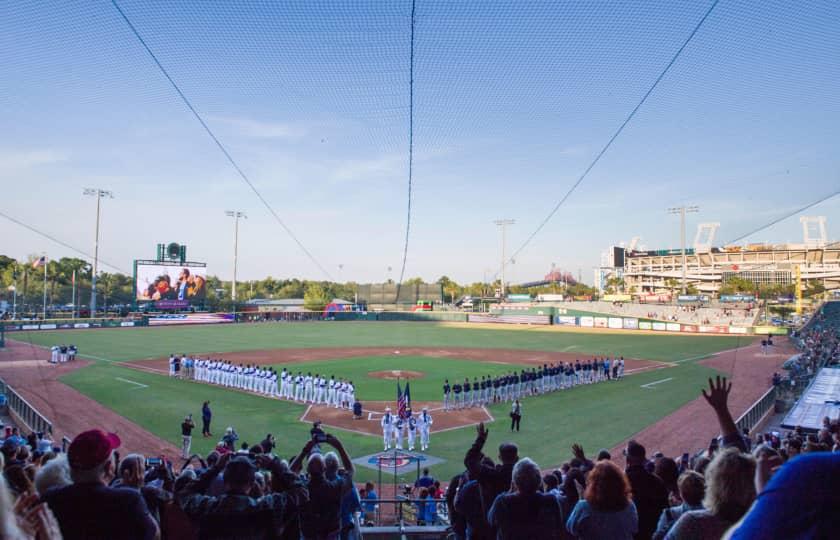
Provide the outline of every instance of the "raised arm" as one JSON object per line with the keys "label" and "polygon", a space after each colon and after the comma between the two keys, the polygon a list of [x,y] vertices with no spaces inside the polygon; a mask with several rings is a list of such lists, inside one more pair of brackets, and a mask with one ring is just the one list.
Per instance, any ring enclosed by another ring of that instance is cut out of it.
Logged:
{"label": "raised arm", "polygon": [[479,477],[481,469],[481,461],[484,456],[482,452],[483,447],[486,442],[489,432],[481,421],[477,427],[477,433],[476,440],[466,454],[464,461],[465,466],[470,474],[470,478],[476,479]]}
{"label": "raised arm", "polygon": [[303,464],[303,460],[308,457],[312,449],[316,443],[314,439],[310,439],[304,446],[303,448],[294,459],[290,465],[291,471],[295,473],[299,473],[301,469]]}
{"label": "raised arm", "polygon": [[727,382],[725,377],[716,376],[715,380],[709,379],[709,390],[708,394],[704,388],[702,391],[702,395],[715,412],[720,428],[724,446],[734,446],[739,448],[742,452],[746,452],[746,446],[738,430],[731,413],[728,408],[728,396],[731,390],[732,384]]}

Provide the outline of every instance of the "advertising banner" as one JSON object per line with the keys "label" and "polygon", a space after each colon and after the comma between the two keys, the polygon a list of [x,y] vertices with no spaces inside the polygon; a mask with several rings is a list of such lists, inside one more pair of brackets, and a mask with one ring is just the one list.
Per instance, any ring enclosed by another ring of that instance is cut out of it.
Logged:
{"label": "advertising banner", "polygon": [[124,321],[120,323],[121,328],[122,327],[132,327],[135,325],[134,321]]}
{"label": "advertising banner", "polygon": [[699,333],[728,333],[729,326],[725,325],[703,325],[699,327]]}
{"label": "advertising banner", "polygon": [[680,324],[676,323],[666,323],[666,330],[668,331],[672,331],[679,332],[681,328]]}
{"label": "advertising banner", "polygon": [[155,302],[155,308],[162,310],[169,310],[184,309],[188,308],[190,304],[189,300],[160,300]]}
{"label": "advertising banner", "polygon": [[683,324],[682,329],[683,332],[696,333],[698,332],[698,326],[692,325],[684,325]]}
{"label": "advertising banner", "polygon": [[614,329],[619,329],[623,328],[622,318],[610,317],[608,320],[608,327]]}
{"label": "advertising banner", "polygon": [[577,323],[576,317],[572,316],[566,316],[562,315],[555,318],[555,324],[563,326],[575,326]]}
{"label": "advertising banner", "polygon": [[601,299],[608,302],[629,302],[632,300],[632,296],[628,294],[605,294]]}
{"label": "advertising banner", "polygon": [[730,326],[728,329],[729,333],[734,334],[747,334],[749,330],[745,327],[740,327]]}
{"label": "advertising banner", "polygon": [[640,321],[639,324],[639,329],[642,330],[651,330],[652,326],[651,322],[647,321]]}
{"label": "advertising banner", "polygon": [[665,331],[666,329],[666,324],[663,322],[653,322],[652,325],[652,329],[658,331]]}
{"label": "advertising banner", "polygon": [[137,262],[136,267],[136,277],[135,288],[137,301],[182,301],[190,303],[202,302],[206,296],[206,267],[192,263],[177,265],[158,263],[145,263]]}
{"label": "advertising banner", "polygon": [[754,295],[740,294],[735,294],[731,295],[720,295],[720,302],[752,302],[756,299]]}
{"label": "advertising banner", "polygon": [[711,298],[707,295],[678,295],[677,299],[678,303],[687,303],[704,302],[708,302]]}
{"label": "advertising banner", "polygon": [[788,335],[788,329],[784,327],[766,326],[755,326],[754,329],[754,333],[758,335],[765,335],[769,334],[774,335]]}
{"label": "advertising banner", "polygon": [[623,321],[623,328],[626,329],[639,329],[639,320],[635,318],[624,318]]}
{"label": "advertising banner", "polygon": [[183,314],[161,315],[148,318],[148,322],[149,326],[179,325],[188,324],[206,324],[229,323],[234,322],[234,318],[233,314],[227,313],[197,313],[193,314]]}
{"label": "advertising banner", "polygon": [[580,326],[585,327],[593,327],[594,325],[594,318],[590,316],[584,316],[580,317]]}
{"label": "advertising banner", "polygon": [[602,328],[606,328],[608,325],[608,319],[605,317],[594,317],[594,327]]}

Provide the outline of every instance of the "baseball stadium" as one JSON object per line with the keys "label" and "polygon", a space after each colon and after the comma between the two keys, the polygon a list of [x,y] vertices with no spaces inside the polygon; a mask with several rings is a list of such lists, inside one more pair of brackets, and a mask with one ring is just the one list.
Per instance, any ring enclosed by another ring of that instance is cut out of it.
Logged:
{"label": "baseball stadium", "polygon": [[[59,6],[12,4],[0,8],[0,72],[8,85],[6,133],[0,137],[0,173],[4,193],[0,224],[0,501],[2,538],[605,539],[830,538],[838,528],[840,429],[840,251],[831,234],[840,206],[833,127],[840,118],[835,5],[636,2],[561,7],[552,3],[314,2],[162,5],[146,0],[116,0],[100,5],[72,2]],[[809,510],[794,520],[789,501]]]}

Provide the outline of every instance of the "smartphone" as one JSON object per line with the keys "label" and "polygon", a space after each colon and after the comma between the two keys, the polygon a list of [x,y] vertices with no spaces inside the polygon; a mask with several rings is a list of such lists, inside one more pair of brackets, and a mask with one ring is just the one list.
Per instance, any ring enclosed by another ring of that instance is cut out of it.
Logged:
{"label": "smartphone", "polygon": [[160,466],[163,462],[161,458],[159,457],[148,457],[146,460],[146,466],[147,468]]}
{"label": "smartphone", "polygon": [[323,443],[326,442],[327,438],[326,434],[322,432],[323,433],[316,433],[314,436],[315,441],[319,443]]}

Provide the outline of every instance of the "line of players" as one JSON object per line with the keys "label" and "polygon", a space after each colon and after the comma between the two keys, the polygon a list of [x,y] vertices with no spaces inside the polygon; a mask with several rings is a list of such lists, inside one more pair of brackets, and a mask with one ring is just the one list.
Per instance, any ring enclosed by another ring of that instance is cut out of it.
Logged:
{"label": "line of players", "polygon": [[50,348],[51,356],[49,362],[54,364],[59,363],[63,363],[75,360],[78,350],[76,346],[72,344],[68,346],[63,344],[61,345],[55,345]]}
{"label": "line of players", "polygon": [[337,380],[332,376],[328,381],[316,373],[313,377],[311,372],[304,375],[299,371],[296,376],[284,368],[279,375],[273,368],[254,365],[235,364],[229,361],[206,359],[194,359],[186,355],[179,357],[171,354],[169,363],[171,376],[178,377],[182,370],[184,377],[207,383],[254,392],[270,397],[295,401],[303,403],[320,404],[351,410],[356,399],[354,386],[351,381]]}
{"label": "line of players", "polygon": [[479,382],[477,376],[471,383],[467,377],[463,383],[455,382],[451,386],[447,378],[443,386],[443,401],[445,410],[482,406],[487,404],[508,401],[569,388],[582,384],[591,384],[608,380],[616,380],[623,377],[625,362],[622,356],[618,358],[597,358],[582,362],[578,360],[574,363],[545,364],[539,368],[526,369],[497,377],[483,376]]}
{"label": "line of players", "polygon": [[423,407],[422,412],[414,416],[410,408],[406,410],[404,416],[391,414],[391,408],[387,406],[380,422],[383,432],[384,451],[388,451],[393,443],[395,449],[403,450],[403,436],[407,439],[408,450],[413,452],[417,435],[420,434],[421,451],[428,450],[430,439],[430,429],[433,423],[432,417],[427,407]]}

